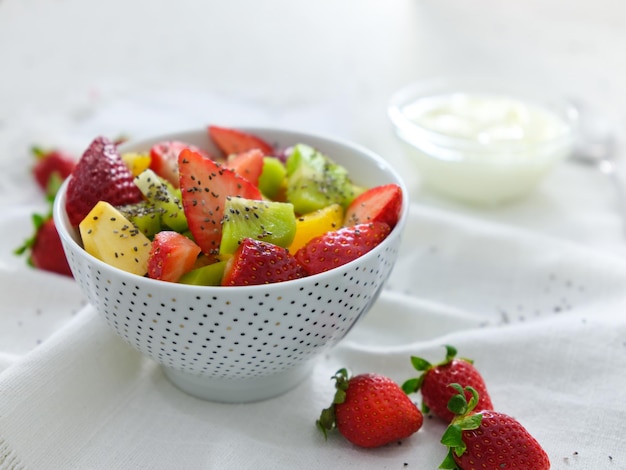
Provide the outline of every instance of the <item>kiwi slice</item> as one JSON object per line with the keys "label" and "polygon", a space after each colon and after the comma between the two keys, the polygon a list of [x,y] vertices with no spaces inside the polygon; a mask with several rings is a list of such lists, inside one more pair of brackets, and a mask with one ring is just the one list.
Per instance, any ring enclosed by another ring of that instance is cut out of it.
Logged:
{"label": "kiwi slice", "polygon": [[254,200],[237,197],[228,197],[225,204],[224,217],[222,223],[222,237],[220,247],[220,254],[231,254],[235,252],[241,240],[248,238],[265,241],[285,248],[289,246],[295,237],[296,225],[296,219],[293,205],[289,203],[260,200]]}
{"label": "kiwi slice", "polygon": [[275,157],[266,156],[264,158],[263,169],[259,179],[258,187],[264,196],[275,201],[280,196],[286,177],[286,168],[282,161]]}
{"label": "kiwi slice", "polygon": [[147,199],[163,212],[162,217],[162,224],[175,231],[182,233],[188,229],[188,225],[181,202],[180,190],[176,188],[164,179],[160,177],[151,169],[147,169],[134,178],[135,183]]}
{"label": "kiwi slice", "polygon": [[304,214],[319,210],[332,204],[339,204],[345,209],[354,198],[358,190],[349,178],[347,169],[333,161],[327,156],[310,146],[303,144],[297,144],[293,149],[286,162],[287,176],[287,200],[292,203],[297,214]]}
{"label": "kiwi slice", "polygon": [[179,279],[179,283],[194,285],[213,286],[220,286],[227,261],[221,261],[194,269],[186,273]]}
{"label": "kiwi slice", "polygon": [[136,228],[140,230],[147,237],[151,239],[153,238],[155,234],[162,230],[161,218],[163,211],[153,203],[148,201],[142,201],[138,203],[124,205],[117,208],[126,218],[134,224]]}

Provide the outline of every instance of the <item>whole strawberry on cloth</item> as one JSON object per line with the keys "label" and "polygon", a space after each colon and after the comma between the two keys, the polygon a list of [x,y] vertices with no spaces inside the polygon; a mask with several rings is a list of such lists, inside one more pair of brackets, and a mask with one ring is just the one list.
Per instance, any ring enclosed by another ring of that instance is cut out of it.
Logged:
{"label": "whole strawberry on cloth", "polygon": [[35,228],[35,234],[30,238],[20,247],[13,252],[17,255],[22,255],[28,253],[28,263],[35,268],[68,276],[72,276],[72,274],[63,249],[61,241],[53,220],[50,215],[43,216],[36,213],[33,217],[33,221]]}
{"label": "whole strawberry on cloth", "polygon": [[349,441],[358,446],[368,448],[378,447],[407,438],[419,430],[423,423],[423,415],[417,407],[394,381],[384,376],[376,374],[361,374],[350,378],[346,369],[341,369],[332,377],[336,382],[336,390],[333,402],[330,407],[323,410],[316,424],[326,437],[328,432],[335,428]]}
{"label": "whole strawberry on cloth", "polygon": [[[19,256],[27,254],[28,264],[34,268],[72,277],[71,271],[64,252],[61,241],[53,221],[50,209],[46,215],[34,214],[32,218],[34,227],[34,234],[25,241],[23,245],[14,250],[14,254]],[[36,159],[32,172],[35,181],[39,187],[45,194],[48,202],[52,203],[57,192],[62,183],[71,173],[75,167],[76,162],[73,156],[59,149],[44,150],[39,147],[33,147],[32,152]]]}
{"label": "whole strawberry on cloth", "polygon": [[76,161],[73,156],[59,149],[45,150],[36,146],[31,149],[36,159],[32,172],[35,180],[40,188],[51,200],[55,195],[63,181],[70,175],[76,165]]}
{"label": "whole strawberry on cloth", "polygon": [[[479,408],[485,410],[494,408],[484,380],[480,373],[473,364],[472,360],[465,358],[456,358],[457,350],[452,346],[446,345],[446,356],[444,361],[434,365],[423,358],[412,356],[411,361],[414,368],[423,373],[418,377],[407,380],[402,385],[402,389],[408,394],[414,393],[421,389],[422,399],[422,412],[431,412],[449,423],[455,417],[454,413],[448,409],[448,402],[456,392],[448,386],[453,383],[459,383],[464,387],[469,386],[477,390],[480,397]],[[467,399],[471,398],[468,391]]]}
{"label": "whole strawberry on cloth", "polygon": [[[441,443],[448,447],[448,454],[439,468],[451,470],[550,470],[550,463],[548,455],[535,438],[515,419],[505,414],[490,410],[474,411],[479,403],[479,393],[471,387],[463,387],[458,384],[453,384],[449,387],[455,392],[447,406],[456,414],[441,438]],[[470,396],[469,402],[466,397],[468,392]]]}

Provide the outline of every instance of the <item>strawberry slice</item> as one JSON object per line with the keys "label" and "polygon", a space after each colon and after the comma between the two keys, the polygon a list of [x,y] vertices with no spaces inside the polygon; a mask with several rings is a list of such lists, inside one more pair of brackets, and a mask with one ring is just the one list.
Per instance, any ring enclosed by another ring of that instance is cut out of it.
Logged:
{"label": "strawberry slice", "polygon": [[173,231],[161,231],[155,235],[148,260],[148,277],[170,282],[177,282],[183,275],[191,270],[195,267],[195,263],[201,251],[200,247],[190,239],[183,235]]}
{"label": "strawberry slice", "polygon": [[196,242],[204,253],[211,256],[219,253],[219,249],[222,231],[222,222],[225,204],[227,196],[261,200],[262,196],[259,190],[247,180],[229,169],[210,159],[204,158],[201,154],[188,149],[183,149],[179,156],[179,177],[183,208],[190,230]]}
{"label": "strawberry slice", "polygon": [[300,278],[306,275],[305,271],[295,258],[286,249],[273,244],[245,237],[232,257],[228,260],[222,281],[222,286],[240,286],[266,284],[286,281]]}
{"label": "strawberry slice", "polygon": [[90,145],[84,153],[74,169],[72,176],[68,184],[66,198],[66,209],[70,222],[76,227],[99,201],[104,201],[116,206],[137,203],[143,199],[142,193],[134,183],[132,174],[122,159],[115,144],[105,137],[98,137]]}
{"label": "strawberry slice", "polygon": [[210,137],[219,149],[223,151],[226,155],[235,154],[258,148],[265,155],[273,155],[274,149],[268,142],[257,136],[236,129],[221,127],[212,125],[208,127],[208,132]]}
{"label": "strawberry slice", "polygon": [[263,170],[264,160],[264,153],[259,149],[252,149],[250,150],[229,156],[227,166],[237,173],[239,175],[245,178],[258,188],[259,178]]}
{"label": "strawberry slice", "polygon": [[309,275],[324,272],[350,262],[368,252],[384,240],[391,230],[388,224],[381,222],[373,222],[375,223],[359,224],[328,232],[311,240],[295,253],[295,257]]}
{"label": "strawberry slice", "polygon": [[402,189],[396,184],[388,184],[374,187],[364,192],[355,198],[349,206],[344,217],[344,225],[349,226],[365,223],[376,222],[384,222],[392,228],[397,224],[400,216],[402,205]]}
{"label": "strawberry slice", "polygon": [[175,187],[179,187],[178,164],[178,157],[181,151],[186,148],[190,149],[202,155],[206,158],[213,158],[210,153],[195,146],[178,141],[166,141],[155,144],[150,150],[150,156],[151,158],[150,167],[155,173],[168,181]]}

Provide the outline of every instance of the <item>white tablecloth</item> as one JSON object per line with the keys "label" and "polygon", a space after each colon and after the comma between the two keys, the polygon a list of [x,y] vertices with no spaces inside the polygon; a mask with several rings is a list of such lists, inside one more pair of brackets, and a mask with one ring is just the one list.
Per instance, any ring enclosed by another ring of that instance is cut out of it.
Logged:
{"label": "white tablecloth", "polygon": [[[593,8],[582,2],[514,2],[505,8],[495,1],[479,0],[472,7],[450,0],[386,3],[353,0],[340,3],[325,1],[305,6],[284,1],[207,3],[200,12],[191,1],[172,7],[163,2],[0,1],[0,298],[0,469],[259,468],[436,468],[445,453],[438,441],[445,426],[429,418],[419,432],[401,444],[374,450],[359,450],[335,434],[325,443],[313,423],[332,396],[330,376],[341,365],[357,372],[380,372],[400,381],[413,376],[408,357],[417,354],[436,362],[444,354],[443,344],[454,344],[463,356],[472,357],[484,375],[496,407],[518,418],[548,451],[554,469],[626,469],[624,391],[626,387],[626,239],[615,193],[602,174],[567,162],[556,170],[534,194],[519,203],[491,209],[464,206],[423,192],[411,163],[405,160],[386,120],[384,104],[392,89],[416,78],[442,73],[485,72],[560,83],[562,92],[584,97],[619,126],[624,122],[626,94],[620,87],[625,72],[616,57],[626,42],[621,26],[626,9],[603,0]],[[353,139],[378,152],[398,167],[410,186],[412,205],[400,260],[383,295],[363,322],[337,347],[318,361],[312,375],[298,388],[278,398],[246,405],[213,404],[190,397],[171,386],[158,367],[120,341],[90,308],[71,279],[28,269],[12,252],[30,232],[30,213],[46,208],[28,172],[28,147],[34,143],[80,152],[96,134],[137,137],[210,123],[285,126]]]}

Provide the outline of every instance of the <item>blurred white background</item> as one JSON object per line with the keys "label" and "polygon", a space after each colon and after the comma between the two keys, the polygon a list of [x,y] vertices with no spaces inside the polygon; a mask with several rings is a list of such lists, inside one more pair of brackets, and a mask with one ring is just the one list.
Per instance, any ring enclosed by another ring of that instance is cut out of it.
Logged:
{"label": "blurred white background", "polygon": [[46,112],[68,105],[66,100],[81,97],[96,99],[103,84],[122,93],[134,89],[201,89],[242,97],[280,109],[308,102],[339,100],[351,110],[355,132],[367,141],[376,137],[370,132],[372,124],[385,125],[384,107],[390,92],[413,79],[438,75],[469,74],[495,75],[552,83],[568,95],[581,96],[616,118],[622,119],[626,95],[622,83],[626,74],[626,58],[622,53],[626,44],[626,6],[617,1],[525,0],[503,2],[496,0],[396,0],[384,3],[376,0],[262,1],[170,1],[0,0],[0,119],[5,123],[25,108]]}
{"label": "blurred white background", "polygon": [[[25,181],[27,172],[15,173],[15,155],[26,158],[30,143],[65,146],[78,153],[96,133],[137,135],[202,125],[211,120],[227,124],[281,125],[306,128],[353,139],[396,163],[410,183],[416,178],[394,137],[386,115],[386,102],[395,89],[417,79],[448,75],[495,76],[549,87],[561,95],[582,101],[614,124],[620,141],[626,121],[626,4],[617,1],[549,0],[392,0],[320,0],[313,2],[287,0],[179,1],[0,0],[0,165],[13,176],[5,179],[3,193],[13,193],[12,186]],[[466,209],[475,215],[625,252],[622,223],[613,187],[601,183],[603,176],[587,168],[570,165],[559,170],[530,200],[499,210]],[[457,205],[414,192],[420,202],[456,211]],[[600,189],[585,193],[582,189],[591,181]]]}

